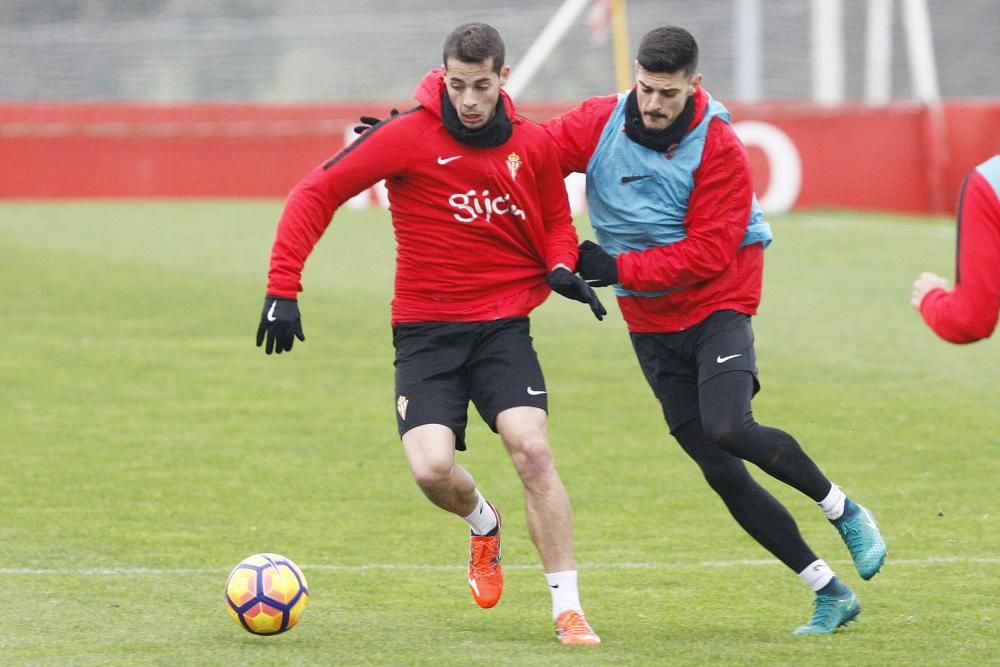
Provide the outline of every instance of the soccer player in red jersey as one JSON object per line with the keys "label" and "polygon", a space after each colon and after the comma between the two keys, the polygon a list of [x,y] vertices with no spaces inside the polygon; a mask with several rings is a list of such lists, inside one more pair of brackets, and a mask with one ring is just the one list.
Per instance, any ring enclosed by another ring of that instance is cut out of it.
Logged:
{"label": "soccer player in red jersey", "polygon": [[588,210],[599,245],[588,241],[581,246],[579,274],[596,286],[613,285],[640,367],[659,402],[670,432],[699,468],[741,527],[816,592],[811,620],[794,631],[799,635],[831,634],[862,611],[856,596],[806,544],[791,513],[748,472],[746,461],[811,498],[838,530],[863,580],[879,572],[888,551],[871,514],[826,477],[790,433],[755,421],[750,402],[760,388],[751,321],[760,299],[765,248],[772,234],[754,197],[747,153],[731,126],[728,111],[702,87],[696,40],[684,28],[666,27],[651,30],[641,41],[635,66],[636,86],[627,93],[591,99],[544,125],[556,141],[564,172],[586,172]]}
{"label": "soccer player in red jersey", "polygon": [[547,389],[529,334],[529,313],[554,291],[589,305],[599,320],[606,312],[592,289],[574,272],[579,253],[555,146],[541,127],[519,116],[502,87],[508,77],[504,43],[495,28],[473,22],[457,27],[444,41],[443,69],[429,72],[414,93],[420,105],[376,125],[297,184],[286,201],[272,249],[267,291],[256,342],[268,353],[290,351],[295,337],[304,341],[297,301],[303,265],[339,207],[353,196],[385,178],[397,247],[392,319],[396,374],[396,421],[413,478],[430,502],[467,520],[472,532],[468,580],[475,601],[484,609],[498,603],[503,585],[500,545],[500,514],[482,495],[470,473],[456,462],[455,450],[466,450],[465,433],[469,401],[500,437],[523,484],[529,532],[541,558],[552,599],[557,635],[562,644],[596,644],[600,641],[584,617],[578,594],[569,499],[555,467],[547,433]]}
{"label": "soccer player in red jersey", "polygon": [[988,337],[993,333],[1000,315],[1000,155],[995,155],[970,171],[964,182],[959,199],[957,218],[958,235],[955,287],[949,291],[947,280],[930,272],[923,272],[913,285],[911,303],[919,312],[929,327],[944,340],[959,344],[971,343]]}

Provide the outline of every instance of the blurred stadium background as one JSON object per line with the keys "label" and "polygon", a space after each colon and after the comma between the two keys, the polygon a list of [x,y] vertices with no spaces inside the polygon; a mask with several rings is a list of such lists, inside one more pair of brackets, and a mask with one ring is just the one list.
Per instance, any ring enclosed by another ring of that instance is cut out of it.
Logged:
{"label": "blurred stadium background", "polygon": [[[496,25],[507,41],[510,61],[516,65],[561,3],[556,0],[528,0],[445,2],[438,0],[384,0],[376,3],[347,0],[5,0],[0,7],[0,99],[134,99],[166,102],[212,100],[288,102],[407,99],[420,75],[439,63],[439,49],[447,30],[461,22],[480,20]],[[932,0],[928,2],[942,96],[977,97],[1000,94],[1000,5],[992,0]],[[628,0],[627,19],[633,48],[646,30],[665,23],[686,26],[700,41],[706,84],[718,98],[735,98],[737,13],[732,0]],[[768,99],[799,99],[811,97],[810,4],[807,0],[761,0],[762,96]],[[595,43],[582,15],[521,97],[525,100],[577,99],[607,93],[615,88],[610,42]],[[843,0],[847,97],[862,97],[867,0]],[[898,2],[892,26],[892,96],[903,99],[914,96]]]}

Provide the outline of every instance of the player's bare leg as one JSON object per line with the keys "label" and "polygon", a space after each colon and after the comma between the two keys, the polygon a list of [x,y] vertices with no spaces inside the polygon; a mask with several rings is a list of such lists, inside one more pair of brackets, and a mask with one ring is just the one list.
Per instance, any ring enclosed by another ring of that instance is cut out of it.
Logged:
{"label": "player's bare leg", "polygon": [[540,408],[524,406],[505,410],[497,416],[496,427],[524,486],[526,514],[529,532],[541,558],[552,598],[557,637],[564,644],[597,644],[601,641],[586,622],[579,599],[575,559],[573,547],[572,514],[567,493],[556,470],[548,439],[546,412]]}
{"label": "player's bare leg", "polygon": [[500,546],[500,515],[480,494],[470,473],[455,462],[455,436],[451,428],[438,424],[426,424],[407,431],[402,438],[404,447],[414,480],[426,496],[436,505],[463,518],[472,528],[468,580],[474,599],[480,607],[487,608],[496,605],[502,595],[503,581]]}
{"label": "player's bare leg", "polygon": [[575,570],[575,563],[572,541],[572,518],[568,496],[555,469],[553,457],[548,442],[545,411],[534,407],[519,407],[502,411],[497,418],[497,429],[523,483],[527,520],[530,535],[539,553],[545,572]]}
{"label": "player's bare leg", "polygon": [[439,424],[426,424],[413,428],[402,435],[402,442],[414,481],[429,500],[439,507],[463,517],[471,513],[477,503],[476,486],[471,474],[455,461],[455,434],[449,427]]}

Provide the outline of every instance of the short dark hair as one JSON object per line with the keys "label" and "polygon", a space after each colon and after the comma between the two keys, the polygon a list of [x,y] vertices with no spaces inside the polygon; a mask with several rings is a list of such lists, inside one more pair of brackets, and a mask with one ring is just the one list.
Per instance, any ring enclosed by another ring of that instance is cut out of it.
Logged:
{"label": "short dark hair", "polygon": [[455,58],[466,63],[481,63],[492,57],[493,71],[499,75],[505,60],[505,44],[498,31],[490,25],[482,23],[467,23],[457,27],[449,34],[444,43],[442,64],[447,64],[448,58]]}
{"label": "short dark hair", "polygon": [[645,70],[657,73],[673,73],[683,70],[685,76],[690,77],[696,70],[698,62],[698,46],[692,35],[686,30],[679,27],[668,26],[653,29],[643,37],[638,50],[637,61]]}

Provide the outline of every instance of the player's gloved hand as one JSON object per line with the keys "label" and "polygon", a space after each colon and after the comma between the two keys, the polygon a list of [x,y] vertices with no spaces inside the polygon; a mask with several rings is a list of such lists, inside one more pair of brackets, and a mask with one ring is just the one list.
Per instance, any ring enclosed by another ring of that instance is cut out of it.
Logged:
{"label": "player's gloved hand", "polygon": [[596,318],[601,321],[607,312],[594,291],[585,281],[564,267],[557,267],[548,273],[546,280],[552,290],[567,298],[588,304]]}
{"label": "player's gloved hand", "polygon": [[616,259],[609,254],[599,245],[588,240],[580,244],[577,271],[588,284],[594,287],[600,287],[618,284],[618,272]]}
{"label": "player's gloved hand", "polygon": [[[359,119],[362,124],[358,125],[353,128],[354,132],[359,135],[365,133],[384,120],[373,116],[361,116]],[[400,113],[396,108],[391,108],[389,116],[390,119],[396,116]]]}
{"label": "player's gloved hand", "polygon": [[273,352],[280,354],[284,351],[291,351],[296,336],[300,341],[305,341],[297,300],[269,295],[265,297],[261,319],[256,338],[256,343],[259,348],[266,338],[265,352],[269,355]]}

